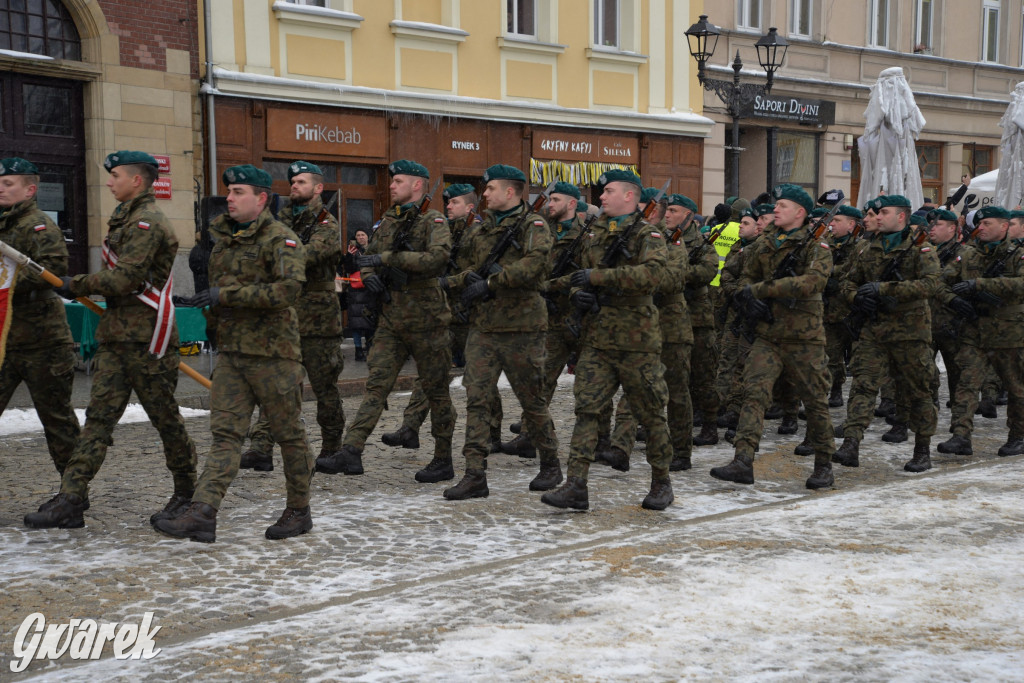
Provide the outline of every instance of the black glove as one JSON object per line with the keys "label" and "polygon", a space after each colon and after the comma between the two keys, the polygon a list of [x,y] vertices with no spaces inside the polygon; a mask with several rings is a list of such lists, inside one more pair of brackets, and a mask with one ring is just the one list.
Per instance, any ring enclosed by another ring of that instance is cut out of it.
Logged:
{"label": "black glove", "polygon": [[376,274],[372,274],[362,279],[364,287],[370,292],[375,295],[383,294],[386,290],[384,282]]}
{"label": "black glove", "polygon": [[971,297],[975,295],[977,291],[977,287],[976,280],[971,279],[953,284],[951,288],[954,294],[960,297]]}
{"label": "black glove", "polygon": [[853,307],[867,314],[872,314],[876,312],[879,304],[879,299],[858,293],[853,300]]}
{"label": "black glove", "polygon": [[570,280],[571,286],[577,288],[582,288],[588,286],[590,282],[591,269],[581,269],[583,270],[578,270],[572,273]]}
{"label": "black glove", "polygon": [[549,317],[557,316],[559,312],[558,307],[552,296],[545,294],[541,296],[543,296],[546,306]]}
{"label": "black glove", "polygon": [[574,307],[584,313],[589,312],[596,312],[598,309],[598,302],[596,294],[582,290],[579,290],[572,295],[571,300]]}
{"label": "black glove", "polygon": [[382,257],[378,254],[374,254],[372,255],[360,255],[356,257],[356,263],[359,268],[373,268],[382,266]]}
{"label": "black glove", "polygon": [[731,220],[732,210],[728,204],[720,203],[714,209],[714,216],[718,224],[728,223]]}
{"label": "black glove", "polygon": [[470,285],[482,281],[484,278],[479,274],[475,271],[470,271],[464,279],[464,285],[468,287]]}
{"label": "black glove", "polygon": [[219,287],[210,287],[209,289],[198,292],[192,297],[187,297],[182,301],[187,307],[202,308],[209,307],[219,302]]}
{"label": "black glove", "polygon": [[880,299],[880,282],[869,282],[858,287],[857,292],[858,296],[862,295],[876,300]]}
{"label": "black glove", "polygon": [[825,296],[833,296],[838,293],[840,288],[840,284],[838,278],[831,276],[827,280],[824,292]]}
{"label": "black glove", "polygon": [[748,284],[742,291],[742,296],[745,303],[747,316],[755,320],[767,320],[770,316],[770,308],[767,302],[756,298],[752,293],[751,287]]}
{"label": "black glove", "polygon": [[437,278],[439,286],[446,292],[450,291],[449,290],[449,284],[447,276],[441,276]]}
{"label": "black glove", "polygon": [[[464,307],[468,308],[477,300],[483,298],[489,293],[488,282],[475,273],[471,273],[471,275],[476,275],[476,280],[463,290],[461,297],[461,302]],[[467,277],[467,281],[471,278]]]}
{"label": "black glove", "polygon": [[54,289],[57,294],[63,298],[69,300],[73,300],[77,297],[71,293],[70,286],[72,278],[68,276],[61,276],[62,286]]}
{"label": "black glove", "polygon": [[957,296],[946,305],[961,317],[969,320],[973,320],[977,318],[977,313],[971,303],[963,297]]}

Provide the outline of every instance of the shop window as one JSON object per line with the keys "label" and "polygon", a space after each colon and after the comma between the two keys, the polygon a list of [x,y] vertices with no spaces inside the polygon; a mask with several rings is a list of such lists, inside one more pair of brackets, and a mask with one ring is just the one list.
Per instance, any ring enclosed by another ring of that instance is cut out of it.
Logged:
{"label": "shop window", "polygon": [[889,0],[871,0],[870,5],[869,30],[869,45],[875,47],[887,48],[889,45]]}
{"label": "shop window", "polygon": [[521,36],[536,37],[536,0],[507,0],[507,34]]}
{"label": "shop window", "polygon": [[47,55],[56,59],[81,60],[81,46],[78,32],[69,14],[62,3],[51,0],[21,0],[21,2],[0,2],[0,49],[4,49],[35,54]]}
{"label": "shop window", "polygon": [[809,38],[812,36],[812,16],[813,4],[812,0],[792,0],[791,9],[791,26],[790,30],[792,35]]}
{"label": "shop window", "polygon": [[993,161],[995,153],[995,146],[987,146],[971,143],[964,145],[963,150],[962,173],[967,175],[972,178],[983,174],[993,170]]}
{"label": "shop window", "polygon": [[942,143],[917,142],[916,147],[924,195],[936,198],[945,196],[942,179],[943,149]]}
{"label": "shop window", "polygon": [[737,28],[761,32],[761,24],[762,0],[738,0],[737,19]]}
{"label": "shop window", "polygon": [[370,199],[345,199],[345,226],[348,235],[354,235],[356,230],[361,228],[365,230],[369,233],[375,222],[374,209],[374,202]]}
{"label": "shop window", "polygon": [[28,134],[65,137],[74,136],[74,129],[72,117],[72,92],[70,88],[54,87],[35,84],[23,84],[22,89],[24,112],[24,131]]}
{"label": "shop window", "polygon": [[999,0],[984,0],[982,22],[982,61],[989,62],[999,62],[999,18],[1000,4]]}
{"label": "shop window", "polygon": [[349,166],[341,166],[341,183],[345,185],[376,185],[377,181],[377,173],[375,168]]}
{"label": "shop window", "polygon": [[818,135],[786,131],[779,131],[776,137],[775,157],[776,161],[775,176],[775,184],[792,183],[804,187],[813,196],[817,197],[818,171]]}
{"label": "shop window", "polygon": [[931,53],[934,47],[933,42],[933,14],[934,4],[933,0],[917,0],[915,43],[914,50],[915,53]]}

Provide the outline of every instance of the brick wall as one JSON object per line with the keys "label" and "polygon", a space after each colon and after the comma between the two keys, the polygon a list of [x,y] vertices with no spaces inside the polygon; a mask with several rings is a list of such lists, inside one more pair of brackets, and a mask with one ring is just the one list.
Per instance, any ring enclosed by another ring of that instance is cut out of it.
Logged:
{"label": "brick wall", "polygon": [[198,78],[198,3],[193,0],[98,0],[106,18],[110,31],[120,37],[120,62],[122,66],[162,71],[167,70],[166,49],[174,49],[185,51],[190,55],[191,73],[194,78]]}

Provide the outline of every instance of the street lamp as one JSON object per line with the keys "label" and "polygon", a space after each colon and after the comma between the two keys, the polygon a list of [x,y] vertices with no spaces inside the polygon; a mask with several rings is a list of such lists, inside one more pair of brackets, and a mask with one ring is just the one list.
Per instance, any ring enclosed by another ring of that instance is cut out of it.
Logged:
{"label": "street lamp", "polygon": [[699,20],[686,31],[690,53],[698,63],[698,79],[704,89],[714,91],[720,100],[725,104],[732,119],[731,144],[724,147],[729,155],[729,174],[726,195],[739,196],[739,122],[743,108],[757,96],[769,93],[773,84],[774,74],[782,66],[788,46],[787,40],[777,34],[777,29],[773,27],[755,43],[760,65],[767,72],[767,81],[764,85],[740,82],[740,73],[743,66],[738,49],[733,63],[734,79],[729,81],[706,78],[705,65],[713,55],[721,32],[719,28],[707,21],[707,15],[700,15]]}

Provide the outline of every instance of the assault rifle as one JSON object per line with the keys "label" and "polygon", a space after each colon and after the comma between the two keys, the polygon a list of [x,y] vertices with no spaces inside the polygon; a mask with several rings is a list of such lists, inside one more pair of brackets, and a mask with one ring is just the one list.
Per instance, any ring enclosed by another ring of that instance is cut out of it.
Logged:
{"label": "assault rifle", "polygon": [[325,221],[332,215],[331,212],[338,202],[341,193],[340,190],[335,192],[331,199],[328,203],[323,205],[321,210],[318,214],[313,222],[306,226],[302,234],[299,236],[304,245],[308,244],[312,236],[314,227]]}
{"label": "assault rifle", "polygon": [[[978,311],[979,315],[988,315],[991,308],[997,308],[1001,306],[1003,302],[1001,297],[990,292],[983,292],[975,290],[970,299],[977,309],[980,304],[983,308]],[[1013,249],[1008,250],[1004,257],[993,262],[982,273],[981,278],[998,278],[1003,276],[1007,264],[1024,243],[1024,241],[1018,241]]]}
{"label": "assault rifle", "polygon": [[[632,255],[628,249],[628,245],[633,235],[643,222],[651,216],[666,193],[670,184],[671,180],[667,180],[653,199],[647,203],[642,213],[637,214],[633,221],[625,229],[620,231],[606,248],[598,267],[604,269],[616,267],[620,259],[630,259]],[[570,332],[575,338],[579,338],[584,311],[579,308],[575,308],[571,319],[567,325]],[[588,285],[584,290],[594,294],[596,288],[592,285]]]}
{"label": "assault rifle", "polygon": [[[547,201],[557,182],[553,180],[545,189],[521,215],[516,222],[505,229],[495,242],[482,265],[474,271],[480,278],[484,279],[503,270],[498,263],[510,247],[521,249],[519,242],[522,230],[529,216],[539,211]],[[464,324],[468,322],[468,309],[456,311],[455,316],[459,322]],[[484,300],[492,299],[494,294],[489,294]]]}
{"label": "assault rifle", "polygon": [[580,268],[577,262],[578,256],[582,247],[582,244],[592,225],[603,213],[603,207],[597,213],[590,215],[582,226],[579,233],[568,246],[560,253],[556,259],[548,280],[553,280],[561,277]]}
{"label": "assault rifle", "polygon": [[[688,255],[690,265],[693,266],[700,264],[708,248],[713,246],[717,240],[725,230],[727,223],[723,223],[706,234],[701,234],[702,243]],[[678,241],[679,237],[685,230],[693,219],[693,214],[685,222],[673,235],[671,241]]]}

